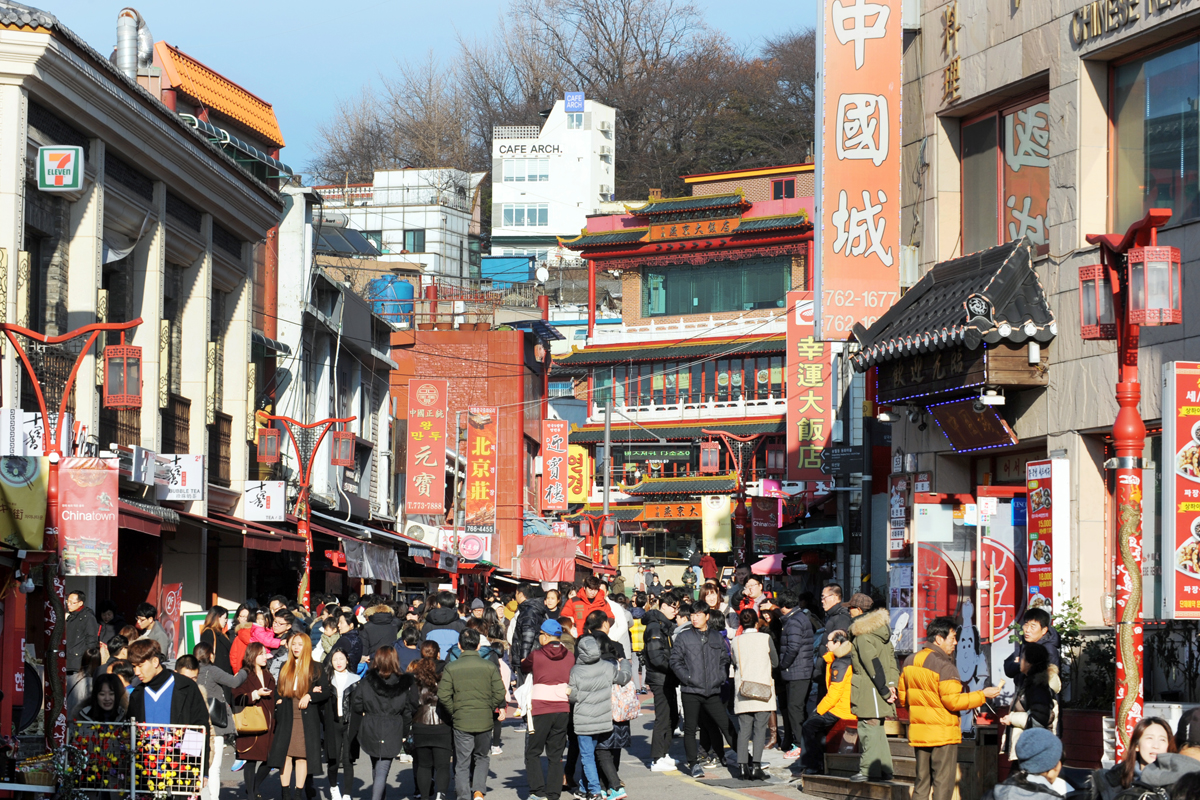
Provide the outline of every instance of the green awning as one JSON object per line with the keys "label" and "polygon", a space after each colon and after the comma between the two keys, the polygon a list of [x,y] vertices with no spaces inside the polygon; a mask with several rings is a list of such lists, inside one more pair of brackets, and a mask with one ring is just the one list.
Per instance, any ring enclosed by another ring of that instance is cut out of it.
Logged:
{"label": "green awning", "polygon": [[777,547],[779,551],[794,550],[817,547],[831,546],[842,544],[844,539],[843,530],[840,526],[802,529],[798,528],[783,528],[778,531]]}

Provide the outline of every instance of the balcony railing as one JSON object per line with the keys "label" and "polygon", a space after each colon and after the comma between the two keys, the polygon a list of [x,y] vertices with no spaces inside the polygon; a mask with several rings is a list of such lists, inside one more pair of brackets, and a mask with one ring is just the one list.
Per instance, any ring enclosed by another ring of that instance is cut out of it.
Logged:
{"label": "balcony railing", "polygon": [[745,315],[731,319],[687,317],[652,319],[633,324],[609,325],[596,326],[593,337],[589,340],[589,344],[608,344],[671,340],[691,337],[702,338],[706,336],[715,337],[777,334],[786,332],[786,313],[782,312],[772,315]]}
{"label": "balcony railing", "polygon": [[111,444],[115,444],[128,447],[138,446],[142,444],[140,431],[141,409],[109,409],[101,406],[99,417],[99,444],[102,449],[108,449]]}
{"label": "balcony railing", "polygon": [[174,394],[168,394],[168,407],[161,409],[162,423],[162,452],[166,454],[189,454],[190,399]]}
{"label": "balcony railing", "polygon": [[[613,417],[613,424],[624,424],[630,418],[636,422],[675,420],[684,422],[696,420],[762,417],[786,414],[787,403],[786,398],[769,398],[765,399],[746,399],[722,401],[711,400],[700,402],[680,402],[634,406],[616,405]],[[603,424],[606,406],[592,402],[587,423]]]}
{"label": "balcony railing", "polygon": [[231,449],[233,420],[232,416],[216,411],[214,424],[209,427],[209,450],[208,454],[209,470],[209,482],[224,487],[231,487]]}

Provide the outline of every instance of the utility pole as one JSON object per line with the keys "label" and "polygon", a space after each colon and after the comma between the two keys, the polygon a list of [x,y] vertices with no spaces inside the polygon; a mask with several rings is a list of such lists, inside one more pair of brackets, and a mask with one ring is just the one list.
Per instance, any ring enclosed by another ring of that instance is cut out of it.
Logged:
{"label": "utility pole", "polygon": [[[598,538],[599,546],[593,549],[603,555],[603,532],[609,518],[610,509],[611,469],[612,460],[611,453],[611,419],[613,411],[613,399],[612,394],[615,390],[615,386],[610,381],[609,392],[605,402],[604,441],[604,459],[603,463],[604,477],[602,508],[602,527]],[[593,561],[596,561],[596,553],[593,551]]]}
{"label": "utility pole", "polygon": [[[458,516],[460,499],[459,482],[459,456],[461,449],[460,427],[462,411],[455,411],[455,440],[453,474],[452,519],[452,539],[455,556],[459,554],[459,533]],[[457,570],[452,576],[453,587],[457,592],[458,586],[458,575]]]}

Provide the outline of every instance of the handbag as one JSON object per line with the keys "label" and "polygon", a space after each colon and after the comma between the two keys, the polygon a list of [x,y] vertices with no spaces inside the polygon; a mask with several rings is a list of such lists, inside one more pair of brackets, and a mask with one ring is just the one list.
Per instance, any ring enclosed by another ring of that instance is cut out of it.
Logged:
{"label": "handbag", "polygon": [[[773,688],[770,684],[766,684],[759,682],[743,680],[739,685],[738,690],[738,697],[745,700],[763,702],[769,702],[773,694]],[[739,664],[744,664],[740,652],[740,647],[741,641],[738,642],[739,660]]]}
{"label": "handbag", "polygon": [[219,698],[209,698],[207,702],[210,722],[213,727],[220,728],[225,728],[228,724],[228,707],[224,700]]}
{"label": "handbag", "polygon": [[614,684],[612,688],[611,700],[612,708],[612,718],[614,722],[629,722],[639,717],[641,713],[641,704],[632,680],[622,686]]}
{"label": "handbag", "polygon": [[269,728],[263,709],[257,705],[243,706],[241,711],[234,714],[235,729],[239,735],[260,735],[268,732]]}

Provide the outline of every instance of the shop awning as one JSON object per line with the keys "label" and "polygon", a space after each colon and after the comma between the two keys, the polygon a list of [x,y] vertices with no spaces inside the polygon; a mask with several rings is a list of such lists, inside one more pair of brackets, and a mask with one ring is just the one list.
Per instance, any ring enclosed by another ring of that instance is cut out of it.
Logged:
{"label": "shop awning", "polygon": [[535,535],[525,534],[522,552],[519,561],[521,578],[527,580],[570,582],[575,580],[576,550],[580,540],[573,537],[546,535]]}
{"label": "shop awning", "polygon": [[803,529],[799,528],[783,528],[778,531],[777,542],[778,551],[795,550],[816,547],[825,547],[842,544],[844,540],[843,529],[839,526]]}
{"label": "shop awning", "polygon": [[290,355],[291,351],[289,346],[283,343],[268,337],[263,333],[257,330],[252,330],[252,343],[263,348],[265,350],[286,355]]}
{"label": "shop awning", "polygon": [[617,571],[615,567],[605,564],[594,562],[587,556],[577,555],[575,561],[576,565],[583,568],[591,571],[597,575],[615,575]]}
{"label": "shop awning", "polygon": [[341,547],[346,557],[347,573],[349,577],[370,580],[383,580],[395,584],[401,583],[398,556],[393,548],[343,537],[341,541]]}
{"label": "shop awning", "polygon": [[303,536],[216,512],[210,511],[209,518],[180,511],[181,516],[208,527],[235,534],[241,535],[244,547],[267,552],[306,552],[306,541]]}
{"label": "shop awning", "polygon": [[119,506],[118,527],[153,536],[160,536],[163,525],[163,521],[161,517],[148,510],[145,504],[136,503],[123,499],[119,499]]}

